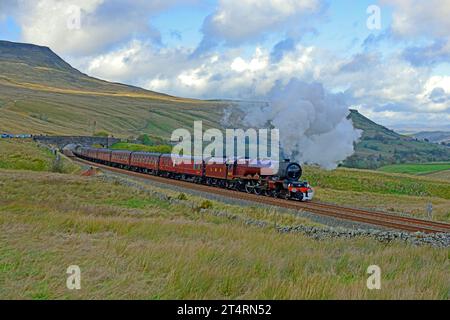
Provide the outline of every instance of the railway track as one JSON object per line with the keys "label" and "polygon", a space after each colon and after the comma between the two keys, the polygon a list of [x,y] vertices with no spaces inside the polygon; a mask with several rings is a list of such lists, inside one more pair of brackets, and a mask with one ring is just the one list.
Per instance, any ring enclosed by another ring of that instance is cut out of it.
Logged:
{"label": "railway track", "polygon": [[356,222],[392,229],[410,232],[439,233],[450,233],[450,224],[424,220],[410,217],[396,215],[380,212],[358,209],[330,204],[313,202],[302,202],[292,201],[276,198],[260,196],[241,192],[233,190],[223,189],[217,187],[160,177],[136,172],[91,162],[77,158],[72,158],[77,162],[114,172],[147,179],[162,183],[195,190],[227,197],[259,203],[273,206],[305,211],[316,214]]}

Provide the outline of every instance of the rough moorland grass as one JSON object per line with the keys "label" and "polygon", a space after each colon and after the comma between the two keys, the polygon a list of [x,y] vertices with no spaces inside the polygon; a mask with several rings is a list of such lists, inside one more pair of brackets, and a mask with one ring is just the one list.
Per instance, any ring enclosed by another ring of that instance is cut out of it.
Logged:
{"label": "rough moorland grass", "polygon": [[58,166],[58,171],[65,173],[73,173],[80,169],[64,157],[61,158],[61,164],[57,166],[55,164],[55,157],[50,150],[43,147],[39,147],[36,143],[30,140],[14,139],[0,139],[0,168],[5,169],[40,171],[54,171]]}
{"label": "rough moorland grass", "polygon": [[450,184],[445,182],[431,179],[424,177],[420,177],[397,174],[382,173],[374,171],[341,168],[334,171],[326,171],[316,167],[308,166],[305,170],[305,177],[310,181],[312,185],[324,188],[347,191],[366,192],[384,194],[438,197],[444,199],[450,199]]}
{"label": "rough moorland grass", "polygon": [[316,193],[315,200],[349,206],[394,212],[408,213],[421,218],[427,217],[427,207],[428,203],[433,203],[433,216],[434,220],[450,221],[450,183],[444,180],[426,176],[411,176],[400,174],[383,173],[375,171],[340,168],[334,171],[326,171],[316,167],[308,166],[305,169],[305,177],[315,189]]}
{"label": "rough moorland grass", "polygon": [[450,183],[450,170],[445,170],[447,171],[442,171],[430,174],[427,175],[427,177],[439,180],[445,181],[449,183]]}
{"label": "rough moorland grass", "polygon": [[[202,101],[158,96],[142,96],[114,94],[85,94],[86,88],[91,88],[91,85],[76,90],[55,92],[42,87],[16,86],[9,83],[13,79],[1,80],[1,61],[0,64],[0,94],[2,115],[0,119],[0,128],[6,132],[19,133],[62,135],[92,135],[93,131],[107,131],[117,137],[136,137],[144,133],[150,134],[168,139],[175,128],[191,128],[193,124],[190,114],[197,120],[204,120],[204,125],[210,127],[217,127],[222,115],[222,108],[228,103]],[[95,119],[96,124],[95,129],[93,125]]]}
{"label": "rough moorland grass", "polygon": [[[286,299],[305,298],[328,299],[334,298],[367,299],[449,299],[448,250],[425,247],[412,247],[401,243],[381,244],[370,239],[316,241],[298,234],[278,234],[272,227],[262,228],[248,227],[237,221],[199,213],[182,203],[169,203],[138,190],[100,181],[96,178],[85,178],[58,174],[9,171],[2,170],[0,176],[0,298],[26,298],[30,299],[117,298],[157,299],[180,298],[261,298]],[[382,290],[370,292],[366,287],[366,268],[374,263],[382,268]],[[69,292],[65,287],[67,266],[80,265],[82,273],[82,290]]]}
{"label": "rough moorland grass", "polygon": [[445,163],[437,163],[415,164],[401,164],[385,166],[377,170],[384,172],[393,173],[398,173],[418,175],[425,175],[430,174],[441,171],[450,170],[450,162]]}
{"label": "rough moorland grass", "polygon": [[409,214],[418,218],[429,219],[427,211],[427,206],[432,202],[433,210],[433,220],[446,222],[450,222],[450,200],[448,200],[437,197],[410,196],[404,195],[382,194],[372,193],[367,191],[363,192],[346,191],[320,188],[315,188],[316,194],[315,201],[329,202],[345,206],[357,208],[364,208],[392,213],[396,213]]}

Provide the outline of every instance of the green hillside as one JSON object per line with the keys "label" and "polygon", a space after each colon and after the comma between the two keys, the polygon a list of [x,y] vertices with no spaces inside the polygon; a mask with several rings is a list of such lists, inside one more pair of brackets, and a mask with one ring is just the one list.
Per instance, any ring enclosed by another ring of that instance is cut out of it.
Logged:
{"label": "green hillside", "polygon": [[6,41],[0,41],[0,82],[4,85],[34,88],[54,92],[69,93],[73,90],[84,92],[94,92],[106,94],[111,93],[121,95],[129,94],[133,95],[154,96],[164,99],[169,98],[169,96],[135,87],[121,84],[112,83],[87,76],[71,66],[52,51],[49,48],[30,44],[15,43]]}
{"label": "green hillside", "polygon": [[445,171],[450,170],[450,163],[446,163],[434,162],[436,163],[412,164],[403,164],[391,165],[385,166],[380,168],[379,171],[394,173],[400,173],[418,175],[427,175]]}
{"label": "green hillside", "polygon": [[175,97],[121,84],[112,83],[90,77],[73,68],[48,48],[27,44],[23,44],[0,41],[0,131],[15,133],[48,134],[73,134],[88,135],[98,131],[106,131],[121,137],[137,136],[141,133],[149,133],[154,135],[168,137],[174,128],[191,127],[194,119],[203,119],[206,126],[217,125],[216,120],[220,119],[224,102],[216,101],[212,102]]}
{"label": "green hillside", "polygon": [[344,166],[358,168],[366,168],[375,169],[389,164],[410,163],[444,162],[450,160],[450,148],[448,147],[417,140],[415,138],[401,135],[366,118],[356,110],[352,110],[350,116],[356,128],[363,130],[362,137],[357,145],[355,154],[349,158],[344,162]]}

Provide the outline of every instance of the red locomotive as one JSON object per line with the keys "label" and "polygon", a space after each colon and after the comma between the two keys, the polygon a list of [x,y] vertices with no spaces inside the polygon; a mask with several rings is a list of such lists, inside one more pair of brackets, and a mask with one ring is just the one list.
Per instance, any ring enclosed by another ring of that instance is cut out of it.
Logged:
{"label": "red locomotive", "polygon": [[143,152],[135,152],[120,150],[99,149],[83,147],[77,147],[73,153],[82,159],[128,170],[204,184],[262,195],[303,201],[312,200],[314,192],[308,183],[299,181],[302,175],[302,169],[299,164],[288,160],[279,163],[258,161],[247,159],[232,159],[212,158],[202,159],[196,158],[191,161],[184,161],[180,158],[175,162],[171,154],[166,154]]}

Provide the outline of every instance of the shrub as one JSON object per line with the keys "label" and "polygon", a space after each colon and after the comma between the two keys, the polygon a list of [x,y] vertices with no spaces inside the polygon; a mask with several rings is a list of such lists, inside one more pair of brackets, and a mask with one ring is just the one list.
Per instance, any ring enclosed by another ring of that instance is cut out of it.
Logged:
{"label": "shrub", "polygon": [[208,200],[206,200],[201,203],[199,208],[202,209],[211,209],[213,206],[212,202]]}
{"label": "shrub", "polygon": [[186,194],[182,193],[180,193],[177,197],[178,200],[183,200],[181,201],[187,200],[187,198]]}
{"label": "shrub", "polygon": [[101,132],[97,132],[93,135],[96,137],[108,137],[109,135],[109,133],[104,131],[99,131]]}
{"label": "shrub", "polygon": [[51,171],[57,173],[63,173],[63,163],[60,156],[58,154],[54,160],[53,159]]}

